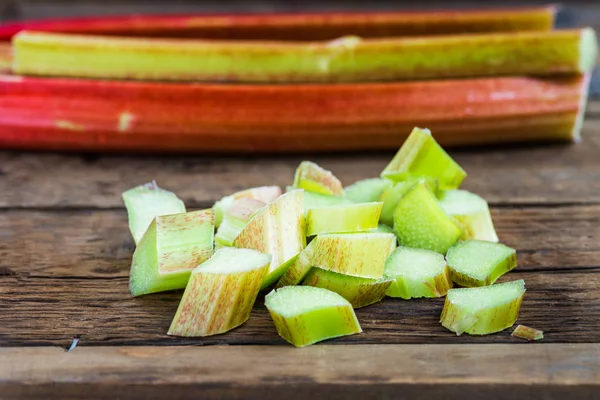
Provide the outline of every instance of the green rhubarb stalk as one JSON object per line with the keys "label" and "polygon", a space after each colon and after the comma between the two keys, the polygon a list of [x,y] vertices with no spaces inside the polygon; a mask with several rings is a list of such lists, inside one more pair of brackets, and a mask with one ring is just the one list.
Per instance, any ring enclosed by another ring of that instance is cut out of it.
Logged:
{"label": "green rhubarb stalk", "polygon": [[306,213],[306,235],[309,236],[326,233],[342,233],[363,232],[377,228],[380,215],[383,203],[373,202],[367,203],[334,206],[315,208],[309,209]]}
{"label": "green rhubarb stalk", "polygon": [[193,270],[178,308],[168,332],[169,335],[190,337],[214,335],[226,332],[244,323],[248,319],[263,280],[269,268],[271,256],[247,249],[224,248],[219,250],[208,260]]}
{"label": "green rhubarb stalk", "polygon": [[216,248],[233,246],[233,242],[237,236],[246,225],[252,216],[260,209],[267,205],[263,202],[252,198],[240,198],[235,200],[225,213],[222,222],[218,228],[215,237],[215,244]]}
{"label": "green rhubarb stalk", "polygon": [[302,282],[302,285],[323,288],[337,293],[350,302],[354,309],[370,305],[380,301],[385,297],[386,291],[393,281],[392,278],[385,276],[379,279],[359,278],[330,271],[315,267],[311,269]]}
{"label": "green rhubarb stalk", "polygon": [[243,198],[249,198],[257,200],[267,204],[274,200],[282,194],[280,186],[263,186],[261,187],[257,187],[244,190],[225,197],[215,203],[213,206],[215,213],[215,227],[219,227],[226,211],[231,207],[235,200]]}
{"label": "green rhubarb stalk", "polygon": [[158,216],[173,214],[185,213],[186,209],[184,203],[172,192],[159,188],[154,181],[136,187],[123,192],[122,196],[128,215],[129,227],[135,243],[137,245],[141,239],[154,218]]}
{"label": "green rhubarb stalk", "polygon": [[418,183],[423,182],[435,193],[437,193],[437,180],[432,178],[409,178],[408,180],[394,183],[394,184],[386,189],[380,194],[379,201],[384,203],[383,204],[380,220],[381,222],[388,225],[393,225],[394,212],[400,200],[412,187]]}
{"label": "green rhubarb stalk", "polygon": [[185,288],[192,270],[211,256],[213,252],[214,220],[214,214],[212,209],[156,217],[149,226],[134,252],[130,273],[129,289],[132,295],[137,296],[152,293]]}
{"label": "green rhubarb stalk", "polygon": [[308,191],[326,195],[341,196],[343,195],[343,187],[339,179],[330,171],[324,169],[315,163],[308,161],[304,161],[296,168],[293,186]]}
{"label": "green rhubarb stalk", "polygon": [[300,284],[313,266],[343,274],[358,277],[376,279],[382,278],[386,259],[396,246],[396,239],[393,234],[383,233],[354,233],[350,234],[324,234],[316,236],[294,261],[284,274],[276,286],[278,287]]}
{"label": "green rhubarb stalk", "polygon": [[324,340],[358,333],[362,331],[351,304],[339,294],[325,289],[308,286],[296,286],[277,289],[268,294],[265,299],[265,304],[273,320],[278,333],[281,337],[296,347],[303,347]]}
{"label": "green rhubarb stalk", "polygon": [[390,256],[387,260],[384,274],[394,279],[393,283],[389,287],[386,294],[391,297],[397,297],[405,299],[418,298],[424,297],[428,298],[443,297],[452,287],[452,282],[450,278],[449,270],[443,255],[429,250],[417,249],[402,247],[398,247]]}
{"label": "green rhubarb stalk", "polygon": [[305,226],[303,207],[303,190],[296,190],[282,195],[256,213],[233,241],[234,247],[253,249],[272,256],[270,269],[263,282],[262,289],[278,280],[306,245]]}
{"label": "green rhubarb stalk", "polygon": [[459,335],[465,332],[472,335],[483,335],[498,332],[510,327],[514,324],[517,318],[525,291],[524,280],[518,280],[495,285],[475,288],[462,288],[449,290],[445,302],[440,321],[443,326]]}
{"label": "green rhubarb stalk", "polygon": [[511,336],[527,340],[532,341],[540,340],[544,338],[544,334],[543,331],[532,328],[522,325],[518,325],[512,333]]}
{"label": "green rhubarb stalk", "polygon": [[516,251],[508,246],[498,243],[474,240],[470,240],[458,243],[448,250],[446,257],[450,270],[450,274],[452,281],[462,286],[469,287],[485,286],[491,285],[501,276],[515,268],[517,264]]}
{"label": "green rhubarb stalk", "polygon": [[462,230],[451,217],[447,215],[439,205],[437,199],[431,190],[423,183],[419,183],[411,188],[399,201],[394,214],[394,229],[398,238],[400,245],[408,247],[419,248],[435,251],[444,255],[462,236]]}
{"label": "green rhubarb stalk", "polygon": [[116,37],[22,31],[12,38],[14,52],[13,69],[17,74],[149,80],[267,82],[344,82],[414,80],[418,79],[487,76],[571,74],[588,72],[594,67],[596,50],[596,34],[591,28],[537,32],[520,32],[367,39],[351,36],[323,42],[302,42],[191,40]]}
{"label": "green rhubarb stalk", "polygon": [[393,182],[387,179],[376,178],[367,179],[358,181],[344,189],[344,197],[345,197],[356,203],[365,203],[378,201],[382,193],[387,189],[393,185]]}
{"label": "green rhubarb stalk", "polygon": [[495,230],[487,201],[475,194],[464,190],[450,190],[442,193],[439,199],[439,203],[446,213],[455,219],[463,229],[463,234],[462,239],[467,240],[471,239],[482,240],[492,242],[498,242],[498,237]]}
{"label": "green rhubarb stalk", "polygon": [[409,136],[392,160],[381,173],[382,177],[397,181],[404,181],[410,178],[426,177],[436,179],[441,190],[457,189],[467,174],[447,153],[435,140],[428,129],[414,128]]}

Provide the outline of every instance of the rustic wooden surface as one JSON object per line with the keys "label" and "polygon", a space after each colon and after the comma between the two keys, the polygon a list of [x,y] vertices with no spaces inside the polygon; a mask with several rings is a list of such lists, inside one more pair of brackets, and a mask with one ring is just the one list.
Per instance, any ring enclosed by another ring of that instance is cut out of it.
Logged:
{"label": "rustic wooden surface", "polygon": [[[507,146],[489,149],[453,149],[452,154],[470,173],[464,187],[489,199],[500,240],[518,250],[519,267],[501,280],[525,279],[527,291],[518,323],[545,330],[545,340],[531,344],[510,336],[511,330],[483,337],[456,336],[442,328],[438,321],[443,299],[406,301],[391,299],[356,311],[365,333],[295,350],[278,337],[260,297],[248,323],[228,334],[202,339],[178,339],[165,334],[182,292],[159,294],[133,299],[128,295],[127,276],[133,248],[120,195],[127,188],[153,179],[182,197],[190,209],[209,207],[219,197],[249,186],[290,183],[296,166],[303,159],[313,160],[334,171],[346,183],[377,175],[393,154],[371,154],[220,157],[146,157],[38,154],[0,151],[0,399],[152,398],[350,398],[499,399],[597,399],[600,392],[600,100],[589,104],[582,144],[569,146]],[[161,3],[140,1],[0,0],[0,20],[55,16],[165,10]],[[316,1],[237,0],[228,4],[228,9],[262,11],[312,9]],[[592,2],[575,6],[570,6],[561,16],[562,24],[600,26],[600,7]],[[169,3],[169,12],[223,11],[223,4],[188,0]],[[389,0],[329,2],[331,9],[390,9]],[[75,335],[82,338],[73,352],[64,352]]]}
{"label": "rustic wooden surface", "polygon": [[[489,199],[500,239],[518,250],[519,267],[501,280],[526,279],[527,291],[518,322],[546,331],[542,343],[530,344],[510,336],[511,330],[483,337],[455,336],[438,325],[442,299],[406,301],[393,299],[356,311],[365,332],[303,350],[292,349],[278,337],[260,297],[248,323],[228,334],[202,339],[169,338],[165,334],[182,292],[165,293],[133,299],[128,295],[128,269],[133,248],[120,195],[124,189],[152,179],[179,194],[191,208],[206,208],[221,196],[244,187],[269,184],[289,185],[297,162],[307,157],[338,173],[345,184],[378,174],[392,154],[217,157],[140,157],[0,152],[0,347],[0,398],[34,398],[49,392],[55,398],[76,398],[92,387],[96,398],[128,397],[151,398],[162,393],[235,397],[244,394],[257,398],[268,393],[299,398],[315,391],[325,398],[343,398],[350,393],[376,399],[400,392],[433,398],[517,397],[530,398],[595,398],[600,388],[600,152],[600,102],[590,103],[581,145],[513,146],[490,149],[456,149],[451,152],[470,174],[464,186]],[[63,350],[75,335],[82,337],[77,350],[67,354]],[[173,347],[187,345],[243,345],[259,346]],[[349,353],[361,360],[356,366],[348,361]],[[415,359],[427,367],[414,367]],[[265,378],[278,372],[274,381]]]}
{"label": "rustic wooden surface", "polygon": [[[299,350],[288,347],[249,346],[198,348],[165,347],[157,348],[141,347],[83,348],[67,355],[59,349],[45,348],[5,349],[0,352],[4,362],[0,365],[0,397],[30,399],[49,398],[49,393],[60,399],[79,398],[84,390],[90,398],[105,399],[131,398],[148,399],[169,398],[220,399],[224,398],[291,399],[323,398],[328,399],[382,399],[419,398],[434,400],[483,398],[492,400],[509,399],[596,399],[598,394],[600,345],[542,345],[532,346],[497,345],[481,346],[446,345],[396,346],[365,345],[361,346],[314,346]],[[157,385],[166,389],[158,392]],[[164,374],[174,370],[177,374]]]}

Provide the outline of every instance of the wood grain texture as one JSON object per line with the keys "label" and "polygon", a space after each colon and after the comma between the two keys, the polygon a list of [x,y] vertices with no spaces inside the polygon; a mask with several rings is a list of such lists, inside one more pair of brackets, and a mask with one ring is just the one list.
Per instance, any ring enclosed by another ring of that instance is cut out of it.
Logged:
{"label": "wood grain texture", "polygon": [[[128,278],[62,277],[34,277],[4,269],[1,281],[0,306],[3,310],[0,340],[4,346],[68,345],[73,335],[83,335],[80,345],[145,345],[286,344],[277,335],[272,321],[264,305],[264,297],[260,295],[248,322],[227,334],[203,338],[177,338],[165,336],[177,308],[182,291],[132,298],[128,292]],[[544,343],[566,342],[577,343],[600,342],[600,275],[598,267],[581,270],[560,270],[551,273],[516,271],[504,276],[500,281],[525,279],[527,290],[518,322],[545,331]],[[386,298],[383,302],[357,310],[357,316],[364,330],[363,334],[336,339],[334,343],[390,344],[409,343],[465,344],[470,343],[512,343],[520,341],[510,336],[511,329],[495,335],[458,337],[438,324],[444,299],[424,299],[405,301]]]}
{"label": "wood grain texture", "polygon": [[[0,208],[37,207],[41,208],[88,207],[113,208],[122,206],[121,193],[129,188],[154,179],[162,186],[177,193],[189,207],[208,207],[216,200],[237,190],[260,185],[290,185],[295,168],[304,159],[310,159],[330,169],[347,185],[361,179],[377,176],[391,158],[394,153],[378,153],[331,155],[216,157],[205,156],[185,157],[160,157],[88,156],[0,152]],[[480,194],[492,204],[556,204],[574,203],[581,204],[598,203],[600,187],[600,102],[591,103],[583,135],[583,143],[578,145],[534,146],[515,146],[468,150],[456,149],[450,152],[469,173],[463,187]]]}
{"label": "wood grain texture", "polygon": [[[70,279],[115,278],[127,278],[134,245],[128,229],[126,212],[122,210],[85,211],[40,211],[16,210],[0,212],[0,267],[7,273],[21,277]],[[513,208],[493,209],[493,215],[498,234],[502,242],[517,249],[520,271],[550,271],[554,270],[600,268],[600,206],[574,206],[561,208]]]}
{"label": "wood grain texture", "polygon": [[205,398],[210,399],[236,398],[335,399],[359,398],[370,399],[397,398],[454,399],[484,398],[493,400],[510,398],[545,399],[594,399],[600,389],[600,345],[541,345],[526,346],[496,345],[462,346],[458,345],[330,346],[315,346],[300,350],[289,347],[248,346],[244,347],[183,348],[171,347],[154,348],[142,347],[79,348],[70,353],[54,348],[0,349],[0,358],[6,362],[0,364],[0,398],[33,399],[37,398],[68,399],[84,397],[91,399],[137,398],[142,399],[174,398],[189,399]]}

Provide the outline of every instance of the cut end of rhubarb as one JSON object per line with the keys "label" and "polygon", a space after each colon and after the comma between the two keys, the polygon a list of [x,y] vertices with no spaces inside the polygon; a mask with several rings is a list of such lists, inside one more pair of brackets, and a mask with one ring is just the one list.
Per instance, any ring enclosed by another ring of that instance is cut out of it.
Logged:
{"label": "cut end of rhubarb", "polygon": [[482,240],[492,242],[498,242],[498,237],[495,230],[487,201],[475,194],[464,190],[451,190],[443,192],[440,196],[439,203],[446,213],[454,218],[457,223],[463,228],[463,234],[462,239],[467,240],[471,239]]}
{"label": "cut end of rhubarb", "polygon": [[525,289],[524,280],[519,280],[495,285],[475,288],[449,289],[440,321],[444,327],[458,334],[465,332],[472,335],[483,335],[501,331],[513,325],[517,319]]}
{"label": "cut end of rhubarb", "polygon": [[133,296],[184,288],[193,269],[210,257],[213,251],[214,221],[214,215],[212,209],[156,217],[144,235],[134,253],[130,274],[130,291]]}
{"label": "cut end of rhubarb", "polygon": [[381,173],[381,177],[397,181],[404,181],[410,178],[429,177],[437,180],[441,190],[449,190],[458,188],[467,175],[460,165],[456,163],[440,145],[435,140],[432,135],[430,130],[415,127],[396,155]]}
{"label": "cut end of rhubarb", "polygon": [[596,33],[593,28],[588,27],[581,30],[580,41],[580,58],[579,73],[588,73],[592,71],[596,64],[597,57],[598,53],[598,46]]}
{"label": "cut end of rhubarb", "polygon": [[309,286],[289,286],[270,292],[265,299],[265,304],[271,315],[280,336],[296,347],[303,347],[324,340],[362,332],[351,304],[339,294],[325,289]]}
{"label": "cut end of rhubarb", "polygon": [[395,210],[400,200],[412,187],[421,182],[425,183],[435,194],[438,190],[437,184],[437,180],[432,178],[410,178],[405,181],[397,182],[391,186],[388,187],[380,194],[379,201],[383,202],[383,206],[380,219],[381,222],[388,225],[393,225],[393,218]]}
{"label": "cut end of rhubarb", "polygon": [[377,227],[383,204],[379,202],[374,202],[370,203],[365,203],[314,208],[310,209],[306,212],[306,235],[309,236],[326,233],[342,233],[363,232],[368,231]]}
{"label": "cut end of rhubarb", "polygon": [[281,188],[277,186],[264,186],[262,187],[256,187],[241,191],[225,197],[215,203],[213,207],[215,214],[215,225],[218,229],[225,214],[235,201],[244,198],[253,199],[261,202],[267,204],[273,201],[282,194]]}
{"label": "cut end of rhubarb", "polygon": [[581,142],[581,133],[585,116],[589,94],[590,85],[591,77],[591,72],[583,75],[583,81],[580,88],[580,93],[578,110],[576,118],[571,135],[572,140],[575,144]]}
{"label": "cut end of rhubarb", "polygon": [[387,260],[384,275],[394,278],[394,281],[388,289],[386,294],[391,297],[399,297],[405,299],[425,297],[432,298],[444,296],[452,286],[448,268],[444,256],[438,253],[428,250],[398,247]]}
{"label": "cut end of rhubarb", "polygon": [[214,335],[226,332],[242,324],[248,319],[262,282],[269,268],[271,256],[247,249],[224,248],[219,250],[207,261],[194,269],[168,333],[169,335],[190,337]]}
{"label": "cut end of rhubarb", "polygon": [[122,197],[127,210],[130,230],[135,243],[138,244],[153,219],[158,216],[173,214],[185,213],[186,209],[184,203],[172,192],[162,189],[154,181],[136,187],[123,192]]}
{"label": "cut end of rhubarb", "polygon": [[259,209],[263,208],[266,204],[262,201],[250,198],[239,198],[234,201],[225,213],[221,223],[217,230],[215,237],[215,246],[219,248],[224,247],[233,246],[233,242],[237,236],[245,226],[250,219]]}
{"label": "cut end of rhubarb", "polygon": [[450,270],[450,274],[453,281],[462,286],[469,287],[484,286],[493,284],[498,278],[516,267],[517,265],[516,250],[502,244],[476,240],[462,241],[449,249],[446,257]]}
{"label": "cut end of rhubarb", "polygon": [[302,161],[296,170],[294,180],[293,186],[308,191],[326,195],[343,196],[343,187],[339,179],[333,175],[333,173],[321,167],[315,163],[308,161]]}
{"label": "cut end of rhubarb", "polygon": [[511,336],[512,336],[530,341],[534,341],[543,339],[544,335],[543,331],[532,328],[522,325],[518,325],[512,333]]}
{"label": "cut end of rhubarb", "polygon": [[424,183],[419,183],[410,189],[399,201],[394,214],[394,229],[398,237],[400,245],[408,247],[425,249],[444,254],[457,242],[462,235],[462,230],[451,217],[447,215],[440,206],[436,197]]}

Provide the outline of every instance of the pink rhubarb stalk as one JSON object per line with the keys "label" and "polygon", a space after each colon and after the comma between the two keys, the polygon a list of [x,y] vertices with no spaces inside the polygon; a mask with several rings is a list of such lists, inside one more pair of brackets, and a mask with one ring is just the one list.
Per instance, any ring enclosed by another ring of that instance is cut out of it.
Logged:
{"label": "pink rhubarb stalk", "polygon": [[90,151],[181,152],[248,152],[360,150],[398,149],[414,126],[430,127],[441,145],[478,145],[505,142],[558,141],[578,140],[587,97],[588,81],[586,76],[558,77],[547,79],[516,77],[376,84],[322,85],[225,85],[150,83],[31,78],[5,75],[0,78],[0,147],[15,149]]}

